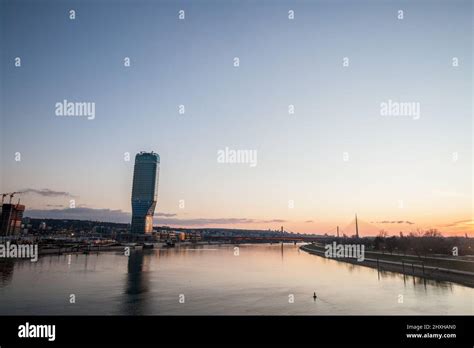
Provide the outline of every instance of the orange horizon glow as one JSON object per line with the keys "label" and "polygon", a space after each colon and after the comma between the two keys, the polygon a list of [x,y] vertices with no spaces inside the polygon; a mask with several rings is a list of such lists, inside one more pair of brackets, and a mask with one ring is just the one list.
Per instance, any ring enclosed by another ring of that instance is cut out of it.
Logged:
{"label": "orange horizon glow", "polygon": [[[466,237],[474,237],[474,220],[470,219],[465,219],[448,223],[441,222],[434,224],[427,223],[423,224],[390,223],[376,224],[367,223],[363,220],[359,220],[359,234],[361,237],[370,236],[377,236],[381,230],[387,231],[388,236],[399,236],[401,231],[405,237],[412,233],[417,235],[431,229],[435,229],[445,237]],[[204,228],[241,229],[246,230],[268,230],[268,229],[280,231],[282,225],[286,232],[290,232],[308,234],[321,234],[336,235],[336,224],[329,222],[318,222],[312,221],[296,222],[287,221],[283,222],[270,224],[266,223],[259,223],[251,224],[247,223],[227,225],[211,224],[205,224],[197,226],[173,225],[169,225],[170,227],[195,229]],[[350,237],[355,234],[355,224],[353,223],[343,226],[339,226],[339,230],[340,236],[346,235]],[[154,226],[165,226],[158,221]]]}

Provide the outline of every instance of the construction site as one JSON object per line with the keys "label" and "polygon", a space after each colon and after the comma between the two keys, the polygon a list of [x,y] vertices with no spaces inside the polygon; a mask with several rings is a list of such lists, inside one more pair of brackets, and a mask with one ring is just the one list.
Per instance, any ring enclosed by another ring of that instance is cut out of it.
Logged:
{"label": "construction site", "polygon": [[[20,204],[20,198],[15,204],[14,200],[15,196],[19,196],[20,192],[12,192],[10,193],[2,193],[1,196],[2,196],[0,208],[0,237],[12,237],[16,236],[20,234],[23,215],[25,210],[25,206]],[[8,203],[5,202],[6,198],[9,198]]]}

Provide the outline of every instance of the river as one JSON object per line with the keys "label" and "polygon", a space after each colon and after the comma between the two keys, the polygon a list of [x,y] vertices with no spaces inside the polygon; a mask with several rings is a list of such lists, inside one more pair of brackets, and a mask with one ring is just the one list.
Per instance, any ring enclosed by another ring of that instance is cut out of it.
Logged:
{"label": "river", "polygon": [[[44,256],[34,263],[27,260],[0,260],[0,315],[228,315],[313,315],[404,314],[408,315],[425,314],[474,314],[474,289],[446,282],[435,282],[388,272],[379,273],[376,269],[330,260],[301,251],[298,245],[247,244],[237,248],[233,245],[211,245],[135,251],[128,257],[118,252]],[[318,298],[312,299],[314,291]]]}

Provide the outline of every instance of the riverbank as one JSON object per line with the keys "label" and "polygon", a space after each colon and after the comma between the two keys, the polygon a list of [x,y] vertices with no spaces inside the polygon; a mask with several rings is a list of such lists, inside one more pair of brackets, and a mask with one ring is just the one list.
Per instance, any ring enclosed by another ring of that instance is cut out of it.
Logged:
{"label": "riverbank", "polygon": [[[386,271],[400,273],[405,275],[412,276],[439,281],[446,281],[461,284],[469,287],[474,288],[474,261],[456,260],[452,258],[428,257],[421,257],[414,255],[385,254],[373,251],[365,251],[365,257],[363,261],[359,261],[353,258],[338,258],[334,261],[340,261],[362,266],[378,269],[380,271]],[[300,247],[301,250],[318,256],[325,257],[325,249],[323,245],[313,244],[308,244]]]}
{"label": "riverbank", "polygon": [[[38,252],[40,256],[49,255],[74,254],[81,253],[85,253],[83,254],[113,251],[124,251],[126,247],[130,247],[132,249],[142,249],[144,244],[134,243],[124,243],[126,244],[117,243],[115,244],[106,245],[100,244],[96,245],[92,244],[88,245],[82,245],[56,246],[40,247]],[[176,242],[173,247],[176,248],[194,246],[218,245],[225,244],[233,244],[229,242],[209,242],[205,241],[191,242],[188,241],[184,242]],[[163,242],[153,242],[153,249],[168,249]]]}

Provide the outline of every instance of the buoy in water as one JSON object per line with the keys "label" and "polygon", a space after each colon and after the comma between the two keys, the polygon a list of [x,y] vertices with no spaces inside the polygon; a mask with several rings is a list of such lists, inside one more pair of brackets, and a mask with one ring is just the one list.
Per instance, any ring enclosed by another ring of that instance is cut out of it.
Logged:
{"label": "buoy in water", "polygon": [[315,301],[317,297],[315,292],[314,291],[313,298]]}

